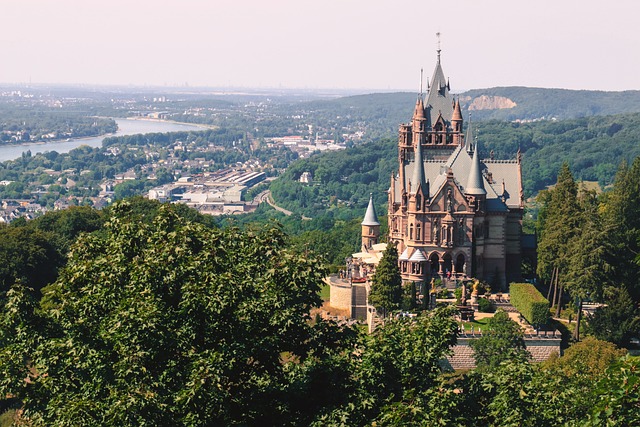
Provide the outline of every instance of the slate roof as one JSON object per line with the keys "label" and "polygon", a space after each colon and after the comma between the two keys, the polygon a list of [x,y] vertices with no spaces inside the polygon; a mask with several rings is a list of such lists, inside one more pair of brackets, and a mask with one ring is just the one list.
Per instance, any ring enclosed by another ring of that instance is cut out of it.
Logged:
{"label": "slate roof", "polygon": [[[479,160],[482,174],[482,185],[486,192],[486,206],[488,211],[495,212],[503,212],[511,208],[521,208],[520,197],[521,181],[520,166],[516,160],[486,160]],[[429,183],[430,197],[433,197],[447,180],[447,172],[450,167],[457,185],[464,192],[469,180],[469,176],[472,168],[472,154],[468,153],[464,147],[458,146],[446,161],[432,160],[423,160],[423,167],[425,178]],[[405,179],[409,181],[409,177],[413,177],[416,166],[415,161],[405,166]],[[395,183],[396,194],[401,194],[402,184],[398,179]],[[489,171],[493,179],[490,184],[487,179]],[[503,179],[505,184],[505,190],[503,195]],[[404,187],[409,188],[408,181]],[[504,194],[505,202],[501,201]]]}
{"label": "slate roof", "polygon": [[432,126],[436,121],[439,114],[441,113],[446,122],[450,122],[453,114],[453,105],[449,97],[449,85],[444,75],[440,62],[439,55],[437,64],[432,78],[430,82],[428,98],[425,106],[429,113],[427,116],[428,121],[427,125]]}

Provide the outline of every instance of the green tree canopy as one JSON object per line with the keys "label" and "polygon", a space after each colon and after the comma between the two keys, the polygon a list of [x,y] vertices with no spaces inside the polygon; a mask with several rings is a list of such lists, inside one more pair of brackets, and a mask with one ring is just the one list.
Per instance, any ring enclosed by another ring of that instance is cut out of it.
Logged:
{"label": "green tree canopy", "polygon": [[[46,289],[41,312],[32,322],[39,335],[32,343],[23,342],[22,354],[29,354],[30,366],[24,365],[25,360],[1,359],[0,366],[5,373],[13,372],[5,378],[2,393],[12,392],[24,402],[24,416],[36,424],[61,425],[177,425],[288,424],[308,413],[305,404],[324,375],[313,376],[309,363],[317,372],[332,348],[340,348],[341,334],[323,322],[313,325],[309,320],[310,308],[320,305],[319,290],[324,272],[316,259],[297,255],[284,247],[284,235],[273,225],[256,234],[232,228],[222,231],[180,218],[170,205],[163,205],[151,223],[139,220],[126,202],[113,206],[102,233],[83,235],[72,248],[69,260],[58,281]],[[2,323],[9,328],[22,328],[22,318]],[[22,364],[22,372],[15,374],[16,364]],[[15,310],[6,316],[16,319]]]}
{"label": "green tree canopy", "polygon": [[495,314],[487,323],[487,327],[480,338],[474,339],[470,344],[474,352],[474,356],[478,369],[494,369],[504,361],[513,359],[520,360],[526,359],[529,355],[524,342],[522,328],[515,322],[511,320],[506,312],[499,310]]}
{"label": "green tree canopy", "polygon": [[538,244],[538,263],[537,272],[539,276],[547,280],[551,277],[553,268],[558,268],[561,274],[565,274],[569,263],[570,252],[568,246],[570,241],[577,233],[579,229],[578,217],[577,186],[567,163],[564,163],[559,173],[556,186],[552,189],[547,190],[547,194],[543,197],[537,226],[539,235]]}
{"label": "green tree canopy", "polygon": [[379,311],[385,313],[399,308],[402,297],[402,281],[398,267],[398,255],[396,247],[392,244],[388,244],[377,267],[373,277],[370,291],[368,297],[369,304],[373,306]]}

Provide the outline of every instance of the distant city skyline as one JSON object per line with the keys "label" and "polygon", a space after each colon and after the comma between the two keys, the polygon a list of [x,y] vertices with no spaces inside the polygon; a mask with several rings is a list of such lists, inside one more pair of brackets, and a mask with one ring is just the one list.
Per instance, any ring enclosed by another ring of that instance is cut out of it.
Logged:
{"label": "distant city skyline", "polygon": [[329,0],[319,1],[297,0],[185,0],[167,3],[152,1],[25,0],[0,4],[3,23],[0,27],[0,83],[76,84],[105,85],[334,89],[363,90],[420,90],[420,68],[429,79],[436,63],[437,33],[441,33],[442,65],[454,91],[501,86],[520,86],[613,91],[640,90],[640,30],[636,21],[640,15],[640,3],[635,0],[618,0],[607,5],[593,0],[518,2],[500,0],[443,2],[428,0]]}

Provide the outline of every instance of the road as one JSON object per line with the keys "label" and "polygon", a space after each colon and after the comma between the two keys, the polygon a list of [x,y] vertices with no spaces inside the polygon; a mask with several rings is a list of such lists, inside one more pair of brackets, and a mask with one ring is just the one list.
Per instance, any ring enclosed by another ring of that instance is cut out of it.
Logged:
{"label": "road", "polygon": [[[281,212],[287,216],[294,214],[290,211],[276,205],[271,196],[270,190],[265,190],[257,195],[254,199],[254,203],[257,204],[264,202],[268,203],[271,206],[278,211]],[[302,220],[310,220],[313,219],[302,215]]]}

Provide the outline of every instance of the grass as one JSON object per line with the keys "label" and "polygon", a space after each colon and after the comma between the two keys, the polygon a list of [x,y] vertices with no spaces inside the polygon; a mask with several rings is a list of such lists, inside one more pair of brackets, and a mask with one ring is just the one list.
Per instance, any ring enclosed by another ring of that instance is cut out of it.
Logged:
{"label": "grass", "polygon": [[459,325],[463,325],[465,331],[470,331],[472,326],[473,326],[474,331],[477,331],[476,332],[480,329],[484,330],[489,327],[487,325],[490,318],[491,317],[487,317],[483,318],[475,319],[475,320],[471,322],[459,322]]}
{"label": "grass", "polygon": [[320,296],[323,301],[329,301],[330,297],[330,287],[328,284],[324,284],[321,289],[320,292]]}

